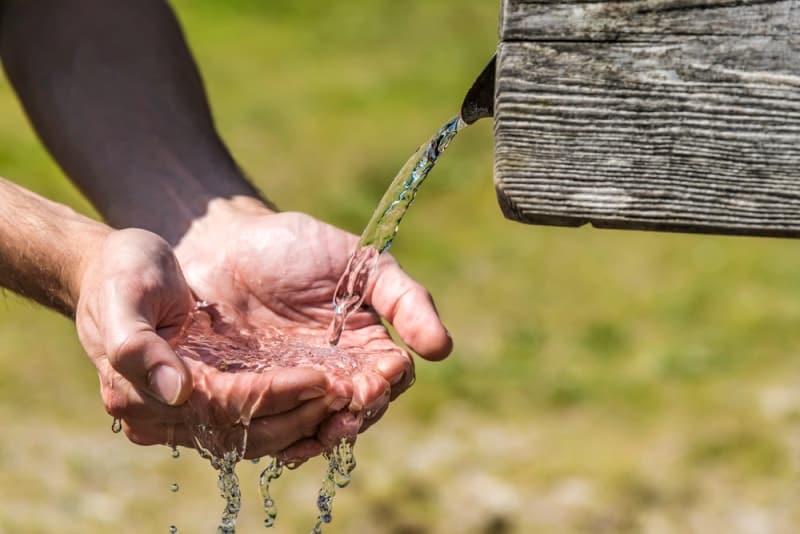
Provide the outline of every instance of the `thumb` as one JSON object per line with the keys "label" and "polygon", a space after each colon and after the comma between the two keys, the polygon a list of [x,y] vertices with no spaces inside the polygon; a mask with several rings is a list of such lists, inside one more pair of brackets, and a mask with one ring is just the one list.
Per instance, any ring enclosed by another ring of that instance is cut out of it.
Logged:
{"label": "thumb", "polygon": [[452,351],[453,341],[441,320],[429,292],[422,286],[407,275],[393,257],[386,255],[381,260],[373,285],[369,288],[365,299],[379,315],[390,322],[404,342],[414,351],[427,360],[436,361],[443,359]]}
{"label": "thumb", "polygon": [[106,353],[110,363],[115,370],[134,385],[138,390],[146,392],[156,399],[169,405],[181,405],[188,399],[192,390],[192,378],[189,370],[164,339],[157,334],[153,327],[142,318],[131,318],[117,317],[113,324],[113,331],[107,340]]}

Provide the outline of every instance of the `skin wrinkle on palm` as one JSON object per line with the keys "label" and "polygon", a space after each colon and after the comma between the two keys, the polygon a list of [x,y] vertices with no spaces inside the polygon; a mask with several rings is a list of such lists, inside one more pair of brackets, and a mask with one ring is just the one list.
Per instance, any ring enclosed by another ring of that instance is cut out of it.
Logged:
{"label": "skin wrinkle on palm", "polygon": [[[331,377],[350,379],[363,370],[368,371],[370,362],[380,354],[381,350],[352,346],[332,347],[326,343],[322,332],[297,334],[271,327],[261,328],[242,322],[225,321],[213,305],[199,303],[178,338],[174,342],[177,354],[187,362],[196,382],[214,379],[208,377],[218,371],[236,380],[237,375],[246,380],[251,374],[265,373],[278,368],[308,367],[323,371]],[[250,397],[244,405],[231,407],[227,410],[208,410],[209,399],[197,394],[191,396],[183,412],[186,429],[180,428],[175,445],[192,445],[192,436],[197,439],[196,426],[202,424],[218,429],[218,435],[228,432],[238,433],[240,425],[248,426],[256,413],[269,402],[269,396],[262,394]],[[360,427],[342,424],[334,429],[329,421],[327,425],[329,438],[319,445],[327,450],[345,436],[353,440]],[[259,457],[266,454],[287,458],[280,449],[257,448],[246,451],[246,457]],[[225,447],[205,442],[204,447],[221,457]],[[369,418],[373,412],[363,413],[360,409],[352,423],[360,425],[363,417]],[[403,356],[402,351],[396,348],[381,349]],[[305,429],[308,438],[317,433],[316,428]],[[293,456],[292,461],[304,461],[308,458]],[[372,407],[376,414],[385,407]],[[232,441],[223,436],[222,441],[227,443]],[[338,409],[348,409],[346,404]],[[321,388],[319,397],[325,393]]]}

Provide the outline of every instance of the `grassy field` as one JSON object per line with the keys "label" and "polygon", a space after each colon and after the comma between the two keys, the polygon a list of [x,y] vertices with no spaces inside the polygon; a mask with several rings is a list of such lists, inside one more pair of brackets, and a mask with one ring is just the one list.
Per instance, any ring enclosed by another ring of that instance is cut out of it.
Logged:
{"label": "grassy field", "polygon": [[[464,130],[429,179],[392,250],[407,270],[430,288],[457,345],[451,359],[439,364],[419,363],[417,383],[356,446],[359,463],[352,486],[338,495],[330,533],[676,533],[778,534],[796,532],[800,513],[800,251],[794,241],[527,227],[504,221],[496,204],[491,180],[492,146],[490,122]],[[456,111],[466,90],[496,45],[497,3],[478,0],[355,0],[327,3],[291,0],[182,0],[174,2],[204,75],[221,132],[249,176],[282,208],[304,211],[358,233],[394,172],[410,153]],[[166,532],[171,523],[185,533],[213,532],[221,507],[212,470],[188,450],[175,462],[165,447],[140,448],[111,433],[91,366],[83,355],[70,322],[8,294],[0,302],[0,533]],[[40,148],[4,79],[0,84],[0,174],[88,213],[92,212]],[[311,527],[322,464],[315,461],[277,482],[278,532],[305,532]],[[241,532],[260,532],[261,515],[255,489],[258,467],[248,464],[240,469],[245,493]],[[177,494],[168,491],[172,481],[182,485]]]}

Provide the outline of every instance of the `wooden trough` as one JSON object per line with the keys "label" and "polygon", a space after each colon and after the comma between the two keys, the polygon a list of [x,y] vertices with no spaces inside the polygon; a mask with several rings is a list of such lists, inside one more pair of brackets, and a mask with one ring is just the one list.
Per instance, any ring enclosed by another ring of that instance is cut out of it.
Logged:
{"label": "wooden trough", "polygon": [[503,0],[495,88],[495,181],[499,202],[506,216],[519,222],[575,226],[588,223],[600,227],[772,236],[800,237],[800,0],[766,1],[714,0],[636,0],[612,2],[592,1]]}

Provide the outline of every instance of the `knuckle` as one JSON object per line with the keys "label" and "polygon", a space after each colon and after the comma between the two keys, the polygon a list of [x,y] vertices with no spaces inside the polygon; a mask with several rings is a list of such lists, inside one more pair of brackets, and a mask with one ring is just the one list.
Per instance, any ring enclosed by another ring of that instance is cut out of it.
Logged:
{"label": "knuckle", "polygon": [[104,388],[102,394],[104,406],[108,414],[116,418],[124,418],[130,415],[130,405],[128,396],[114,388]]}
{"label": "knuckle", "polygon": [[300,431],[302,438],[307,438],[312,437],[317,435],[319,430],[319,426],[320,426],[318,421],[307,421],[301,426]]}
{"label": "knuckle", "polygon": [[109,361],[114,368],[118,370],[127,366],[130,361],[141,358],[145,350],[146,344],[146,339],[142,336],[140,332],[135,332],[126,334],[110,340],[108,354]]}

